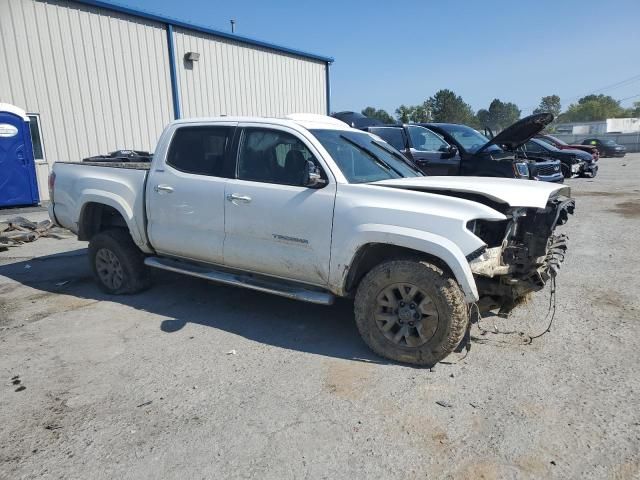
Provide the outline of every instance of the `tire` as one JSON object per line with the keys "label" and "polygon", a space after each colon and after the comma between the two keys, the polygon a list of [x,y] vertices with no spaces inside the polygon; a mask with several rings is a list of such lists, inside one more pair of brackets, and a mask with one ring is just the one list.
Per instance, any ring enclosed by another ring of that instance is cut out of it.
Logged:
{"label": "tire", "polygon": [[88,250],[91,267],[99,287],[105,292],[111,294],[132,294],[143,290],[149,287],[150,281],[147,268],[144,264],[144,255],[134,243],[129,233],[123,229],[111,229],[99,233],[91,239]]}
{"label": "tire", "polygon": [[568,179],[572,177],[572,174],[570,168],[565,164],[561,164],[561,170],[563,175],[565,179]]}
{"label": "tire", "polygon": [[375,353],[390,360],[424,366],[432,366],[453,352],[463,339],[469,320],[467,308],[462,291],[457,283],[451,276],[429,263],[416,260],[396,260],[383,263],[373,268],[363,279],[357,289],[355,300],[355,318],[358,329],[364,341]]}

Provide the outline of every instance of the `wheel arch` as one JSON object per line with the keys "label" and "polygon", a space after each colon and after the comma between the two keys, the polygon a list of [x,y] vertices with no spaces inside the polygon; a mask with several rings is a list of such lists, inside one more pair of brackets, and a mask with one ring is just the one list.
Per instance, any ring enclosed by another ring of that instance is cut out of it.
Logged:
{"label": "wheel arch", "polygon": [[352,295],[360,280],[374,267],[384,261],[401,258],[415,258],[428,261],[454,277],[460,286],[468,302],[478,301],[478,293],[473,275],[467,260],[458,247],[452,242],[442,237],[424,232],[420,232],[421,237],[404,235],[386,235],[381,232],[376,237],[360,244],[355,248],[346,266],[341,269],[343,273],[340,283],[342,294],[348,296]]}

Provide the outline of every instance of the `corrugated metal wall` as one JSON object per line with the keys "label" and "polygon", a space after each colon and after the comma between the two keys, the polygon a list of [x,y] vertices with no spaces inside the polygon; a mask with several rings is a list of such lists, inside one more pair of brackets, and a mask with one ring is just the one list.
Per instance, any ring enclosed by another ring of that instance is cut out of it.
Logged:
{"label": "corrugated metal wall", "polygon": [[153,149],[162,129],[173,117],[165,25],[79,4],[61,1],[17,0],[0,0],[0,101],[16,105],[28,111],[40,114],[43,141],[48,162],[67,160],[76,161],[84,157],[123,148]]}
{"label": "corrugated metal wall", "polygon": [[[290,55],[215,37],[207,34],[176,28],[174,32],[177,68],[182,112],[182,117],[199,117],[225,114],[234,115],[282,116],[289,113],[300,112],[326,114],[326,63]],[[185,52],[196,52],[200,54],[198,62],[187,62],[184,58]]]}

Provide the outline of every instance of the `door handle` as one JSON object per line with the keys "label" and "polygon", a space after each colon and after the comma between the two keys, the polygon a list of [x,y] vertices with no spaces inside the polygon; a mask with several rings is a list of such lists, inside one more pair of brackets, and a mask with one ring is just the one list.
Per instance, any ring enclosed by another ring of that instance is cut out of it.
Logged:
{"label": "door handle", "polygon": [[233,203],[234,202],[240,202],[247,203],[251,202],[252,198],[248,196],[246,196],[235,194],[228,194],[226,198],[227,198],[227,200]]}
{"label": "door handle", "polygon": [[164,192],[168,193],[172,193],[174,191],[173,187],[172,187],[168,185],[164,185],[160,184],[162,185],[156,185],[154,188],[155,192],[158,193]]}

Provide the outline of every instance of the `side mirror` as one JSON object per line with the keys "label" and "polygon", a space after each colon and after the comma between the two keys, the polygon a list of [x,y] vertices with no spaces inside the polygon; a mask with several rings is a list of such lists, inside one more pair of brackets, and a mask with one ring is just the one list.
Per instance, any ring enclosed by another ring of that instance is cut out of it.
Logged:
{"label": "side mirror", "polygon": [[449,145],[449,146],[446,150],[446,152],[442,154],[441,158],[446,159],[455,157],[458,153],[458,148],[454,145]]}
{"label": "side mirror", "polygon": [[307,160],[305,168],[304,177],[304,186],[311,188],[320,188],[325,185],[326,185],[327,181],[322,178],[319,168],[311,160]]}

